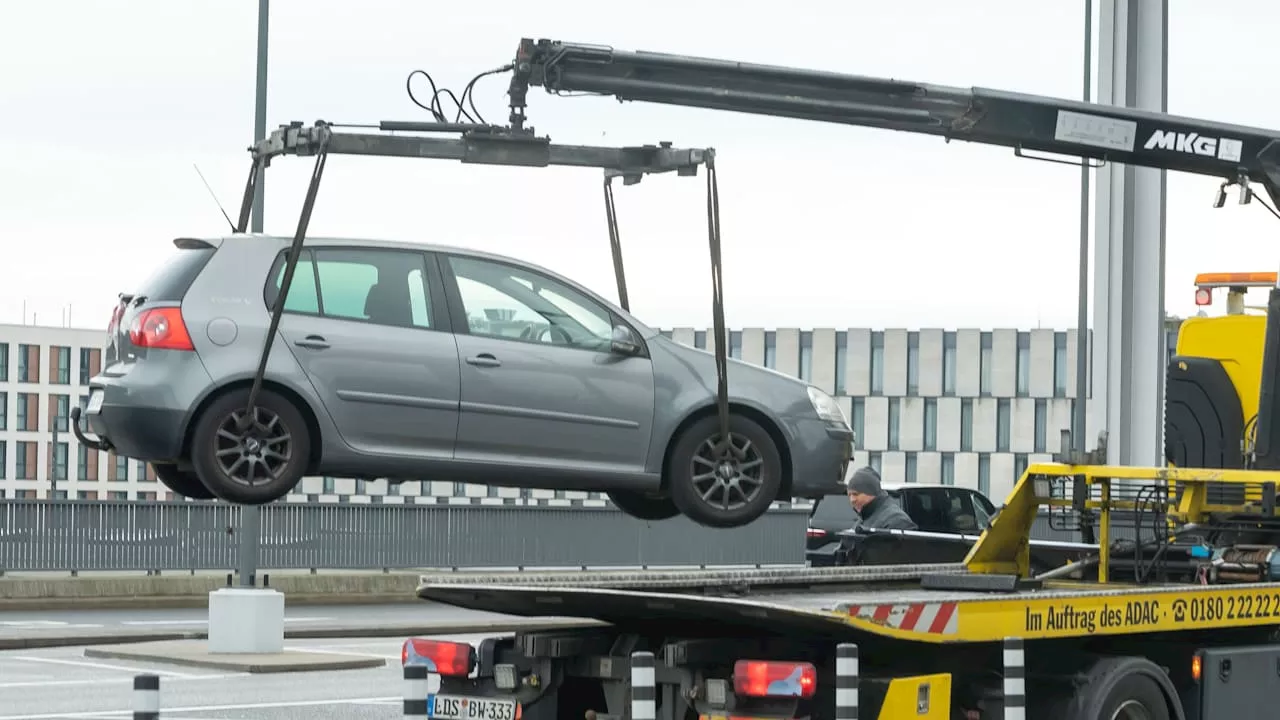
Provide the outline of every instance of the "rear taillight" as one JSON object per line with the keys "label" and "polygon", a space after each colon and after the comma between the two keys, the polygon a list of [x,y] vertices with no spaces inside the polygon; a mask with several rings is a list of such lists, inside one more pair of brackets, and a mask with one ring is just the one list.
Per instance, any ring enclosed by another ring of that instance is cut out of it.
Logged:
{"label": "rear taillight", "polygon": [[429,671],[443,676],[464,677],[469,675],[475,664],[475,651],[473,646],[468,643],[430,640],[418,638],[408,638],[402,646],[402,665],[421,664],[426,665]]}
{"label": "rear taillight", "polygon": [[807,538],[816,539],[820,539],[825,537],[829,534],[826,530],[814,528],[807,528],[806,533]]}
{"label": "rear taillight", "polygon": [[813,664],[802,662],[782,662],[751,660],[740,660],[735,663],[733,680],[735,693],[742,696],[763,698],[770,697],[790,697],[809,698],[813,696],[816,690],[816,669]]}
{"label": "rear taillight", "polygon": [[129,331],[130,343],[141,348],[190,351],[194,349],[179,307],[164,307],[148,309],[140,313],[133,319]]}

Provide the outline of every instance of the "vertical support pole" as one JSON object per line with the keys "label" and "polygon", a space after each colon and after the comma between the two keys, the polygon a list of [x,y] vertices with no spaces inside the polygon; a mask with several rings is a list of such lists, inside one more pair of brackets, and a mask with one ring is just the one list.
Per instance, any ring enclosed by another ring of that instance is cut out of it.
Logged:
{"label": "vertical support pole", "polygon": [[[268,74],[267,70],[269,27],[269,0],[259,0],[258,15],[254,141],[264,138],[266,134]],[[256,506],[241,506],[240,511],[240,530],[238,554],[239,582],[240,587],[256,587],[256,574],[261,530],[260,509]],[[265,172],[260,171],[255,184],[251,220],[251,232],[263,233],[264,219],[264,194]]]}
{"label": "vertical support pole", "polygon": [[631,720],[656,720],[656,661],[653,653],[642,651],[631,653]]}
{"label": "vertical support pole", "polygon": [[859,712],[859,650],[857,644],[847,643],[840,643],[836,649],[836,691],[834,720],[858,720]]}
{"label": "vertical support pole", "polygon": [[[1094,397],[1101,400],[1093,406],[1094,431],[1108,432],[1108,464],[1145,466],[1163,464],[1163,401],[1165,354],[1163,342],[1164,304],[1166,173],[1162,170],[1108,164],[1099,170],[1096,192],[1095,285],[1093,356]],[[1164,112],[1167,108],[1167,0],[1101,0],[1098,87],[1099,103]],[[1140,148],[1149,138],[1134,136],[1131,140]]]}
{"label": "vertical support pole", "polygon": [[[1073,450],[1081,454],[1088,450],[1089,440],[1087,436],[1089,388],[1088,375],[1089,370],[1088,355],[1091,345],[1088,327],[1090,251],[1090,210],[1091,162],[1087,157],[1081,160],[1078,290],[1078,310],[1076,344],[1076,400],[1073,409],[1072,426]],[[1088,102],[1092,100],[1093,16],[1093,0],[1086,0],[1084,12],[1083,75],[1082,101]]]}
{"label": "vertical support pole", "polygon": [[1003,720],[1026,720],[1025,667],[1025,656],[1023,640],[1018,638],[1006,638],[1003,642]]}
{"label": "vertical support pole", "polygon": [[133,711],[132,716],[133,720],[159,720],[160,716],[159,683],[159,676],[150,674],[136,675],[133,681]]}
{"label": "vertical support pole", "polygon": [[428,717],[428,702],[427,697],[429,693],[428,676],[428,668],[424,665],[404,665],[403,672],[403,717]]}

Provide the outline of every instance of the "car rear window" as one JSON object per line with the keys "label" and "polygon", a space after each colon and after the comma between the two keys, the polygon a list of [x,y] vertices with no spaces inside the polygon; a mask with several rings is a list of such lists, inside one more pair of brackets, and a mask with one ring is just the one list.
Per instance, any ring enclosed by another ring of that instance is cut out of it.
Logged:
{"label": "car rear window", "polygon": [[216,251],[215,247],[208,246],[183,245],[175,248],[171,253],[136,290],[135,295],[144,296],[150,302],[174,302],[181,301],[193,282]]}

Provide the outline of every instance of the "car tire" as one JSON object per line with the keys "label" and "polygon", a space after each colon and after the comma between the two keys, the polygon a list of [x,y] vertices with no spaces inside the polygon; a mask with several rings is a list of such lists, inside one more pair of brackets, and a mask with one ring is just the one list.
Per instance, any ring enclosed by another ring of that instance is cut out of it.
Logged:
{"label": "car tire", "polygon": [[[306,472],[312,444],[308,427],[301,413],[289,400],[267,389],[261,391],[256,402],[257,426],[239,440],[233,438],[237,433],[237,422],[243,415],[249,393],[247,388],[221,395],[208,406],[197,421],[191,441],[191,460],[199,480],[218,498],[231,503],[246,505],[267,504],[284,496],[294,488]],[[253,468],[253,482],[246,482],[248,468]]]}
{"label": "car tire", "polygon": [[[770,435],[759,424],[744,416],[735,414],[730,416],[729,428],[734,447],[747,452],[733,478],[739,489],[749,479],[745,493],[730,492],[729,507],[724,507],[724,493],[733,489],[726,487],[718,477],[707,475],[716,469],[711,461],[712,451],[720,436],[720,423],[718,415],[713,414],[695,421],[677,439],[668,462],[666,483],[676,507],[694,522],[708,527],[729,528],[745,525],[759,518],[775,500],[782,481],[782,466],[780,452]],[[708,500],[703,498],[708,489],[713,491]]]}
{"label": "car tire", "polygon": [[216,499],[215,495],[205,486],[194,472],[178,470],[177,465],[152,463],[152,467],[158,480],[173,493],[188,498],[199,500],[207,500]]}
{"label": "car tire", "polygon": [[622,512],[636,519],[647,521],[659,521],[669,519],[680,514],[680,510],[675,505],[670,497],[661,497],[633,491],[621,490],[615,490],[607,493],[611,503]]}

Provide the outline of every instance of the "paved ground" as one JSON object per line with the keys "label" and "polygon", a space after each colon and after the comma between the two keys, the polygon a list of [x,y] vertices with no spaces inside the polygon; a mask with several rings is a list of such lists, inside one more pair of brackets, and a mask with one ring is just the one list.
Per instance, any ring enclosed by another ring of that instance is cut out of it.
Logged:
{"label": "paved ground", "polygon": [[[206,629],[208,613],[206,608],[177,609],[30,611],[0,612],[0,638],[66,634],[76,632],[201,631]],[[311,606],[286,609],[286,629],[368,626],[440,625],[465,622],[469,623],[509,619],[509,616],[473,611],[425,602],[403,604]]]}
{"label": "paved ground", "polygon": [[[0,720],[88,720],[129,719],[133,676],[146,671],[161,677],[161,717],[183,720],[366,720],[402,718],[401,695],[400,639],[373,639],[286,641],[286,649],[347,655],[385,657],[389,665],[374,669],[276,675],[256,675],[212,672],[193,669],[84,658],[83,648],[68,647],[52,649],[0,652]],[[485,635],[457,635],[444,637],[478,644]]]}

